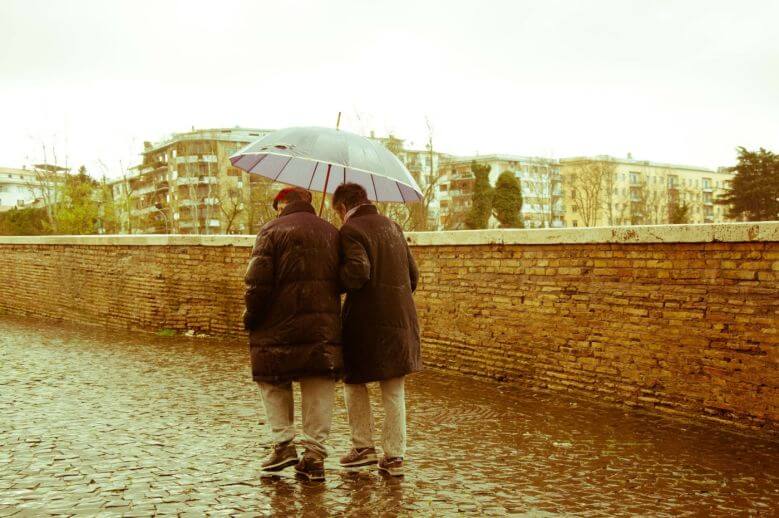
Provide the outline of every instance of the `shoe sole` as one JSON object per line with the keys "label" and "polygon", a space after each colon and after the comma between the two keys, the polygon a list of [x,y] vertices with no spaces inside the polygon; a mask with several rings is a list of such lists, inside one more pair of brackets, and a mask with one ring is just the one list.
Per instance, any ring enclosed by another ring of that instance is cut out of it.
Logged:
{"label": "shoe sole", "polygon": [[390,468],[379,466],[379,471],[387,474],[394,477],[400,477],[404,476],[404,473],[403,468]]}
{"label": "shoe sole", "polygon": [[349,463],[345,463],[341,462],[340,465],[343,468],[359,468],[374,465],[378,463],[377,455],[373,454],[357,461],[353,461]]}
{"label": "shoe sole", "polygon": [[289,459],[270,466],[266,466],[261,469],[261,472],[266,473],[275,473],[281,471],[286,468],[294,465],[298,463],[298,459],[296,458],[294,459]]}

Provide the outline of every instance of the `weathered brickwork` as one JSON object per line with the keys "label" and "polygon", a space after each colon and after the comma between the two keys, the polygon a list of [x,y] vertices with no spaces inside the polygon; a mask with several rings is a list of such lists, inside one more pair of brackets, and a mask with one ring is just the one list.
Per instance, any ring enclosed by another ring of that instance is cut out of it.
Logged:
{"label": "weathered brickwork", "polygon": [[[428,365],[538,388],[567,391],[582,396],[685,416],[702,417],[779,432],[779,241],[680,243],[495,244],[413,246],[422,274],[417,300],[423,331],[423,354]],[[238,246],[121,245],[15,243],[0,242],[0,311],[89,324],[95,323],[153,332],[166,329],[235,337],[241,343],[242,279],[249,253],[245,237]]]}
{"label": "weathered brickwork", "polygon": [[777,429],[779,414],[779,243],[523,245],[418,247],[415,251],[423,275],[417,300],[424,328],[426,362],[452,370],[500,379],[524,381],[534,386],[564,390],[633,406],[650,407],[667,413],[694,415]]}
{"label": "weathered brickwork", "polygon": [[156,332],[166,329],[182,332],[190,331],[217,336],[242,335],[241,315],[243,308],[243,278],[250,251],[248,247],[158,246],[0,245],[0,271],[4,271],[6,282],[0,284],[0,308],[13,313],[87,324],[99,323],[129,329]]}

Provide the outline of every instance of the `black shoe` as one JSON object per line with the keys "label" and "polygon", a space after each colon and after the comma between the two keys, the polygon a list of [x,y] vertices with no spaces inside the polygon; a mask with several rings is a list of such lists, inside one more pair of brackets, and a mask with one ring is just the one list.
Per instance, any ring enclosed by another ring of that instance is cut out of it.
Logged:
{"label": "black shoe", "polygon": [[272,451],[261,464],[261,470],[266,473],[273,473],[278,472],[289,466],[295,465],[298,461],[297,453],[294,445],[291,440],[286,442],[275,444]]}
{"label": "black shoe", "polygon": [[313,452],[306,450],[300,460],[295,467],[296,474],[311,481],[321,481],[325,480],[324,465],[324,459]]}

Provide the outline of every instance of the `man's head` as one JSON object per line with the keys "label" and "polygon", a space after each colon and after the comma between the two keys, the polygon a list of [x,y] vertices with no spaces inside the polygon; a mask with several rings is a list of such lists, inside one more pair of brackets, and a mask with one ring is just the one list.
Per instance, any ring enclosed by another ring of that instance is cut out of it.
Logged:
{"label": "man's head", "polygon": [[354,183],[345,183],[338,186],[332,196],[332,207],[338,214],[341,220],[344,221],[347,212],[353,208],[369,202],[366,191],[361,185]]}
{"label": "man's head", "polygon": [[281,190],[275,197],[273,201],[273,209],[280,213],[289,204],[298,201],[303,201],[309,203],[312,201],[312,196],[310,192],[305,189],[298,187],[289,187]]}

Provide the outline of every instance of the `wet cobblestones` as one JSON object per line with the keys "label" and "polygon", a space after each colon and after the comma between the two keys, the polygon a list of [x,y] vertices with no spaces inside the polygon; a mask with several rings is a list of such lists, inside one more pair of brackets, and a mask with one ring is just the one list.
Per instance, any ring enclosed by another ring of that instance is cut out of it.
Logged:
{"label": "wet cobblestones", "polygon": [[290,476],[260,480],[258,466],[268,444],[259,392],[249,378],[248,353],[244,344],[193,338],[152,336],[49,324],[0,316],[0,516],[72,515],[149,516],[153,514],[263,516],[281,515],[320,516],[424,516],[463,513],[500,516],[524,514],[598,516],[631,515],[658,516],[774,515],[779,507],[779,443],[734,433],[714,426],[689,424],[551,396],[526,393],[521,389],[430,372],[411,377],[407,387],[409,422],[408,474],[404,479],[386,479],[373,472],[352,475],[337,470],[336,457],[348,448],[346,418],[339,388],[326,484],[301,483]]}

